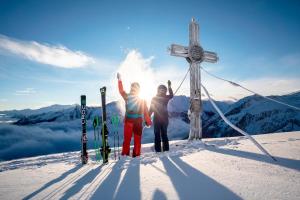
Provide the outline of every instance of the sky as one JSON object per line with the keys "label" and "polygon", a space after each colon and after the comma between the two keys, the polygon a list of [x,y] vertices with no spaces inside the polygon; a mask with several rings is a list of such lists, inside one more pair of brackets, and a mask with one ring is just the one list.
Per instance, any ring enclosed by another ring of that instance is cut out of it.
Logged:
{"label": "sky", "polygon": [[[57,104],[80,104],[80,95],[87,95],[87,105],[101,105],[99,87],[107,86],[107,99],[111,101],[120,99],[117,89],[116,73],[120,72],[127,92],[131,82],[137,81],[141,83],[141,95],[149,102],[156,91],[157,86],[171,80],[173,89],[177,88],[188,68],[187,62],[182,58],[170,56],[167,49],[172,44],[188,45],[188,26],[193,16],[200,25],[200,44],[204,49],[216,52],[219,57],[218,63],[202,63],[201,66],[218,76],[237,82],[250,89],[265,95],[280,95],[300,90],[300,2],[290,0],[284,1],[270,0],[208,1],[192,0],[178,1],[156,0],[84,1],[52,0],[30,1],[0,0],[0,110],[35,108]],[[202,72],[202,82],[216,100],[235,100],[251,94],[238,88],[213,78]],[[186,80],[176,95],[189,95],[189,81]]]}

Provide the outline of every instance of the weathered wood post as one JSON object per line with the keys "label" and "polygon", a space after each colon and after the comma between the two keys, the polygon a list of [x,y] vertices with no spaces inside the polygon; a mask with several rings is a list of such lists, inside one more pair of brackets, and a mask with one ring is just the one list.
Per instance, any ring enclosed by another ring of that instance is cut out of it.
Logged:
{"label": "weathered wood post", "polygon": [[170,54],[173,56],[183,57],[186,58],[190,65],[190,110],[189,108],[190,116],[190,127],[189,140],[198,139],[202,139],[202,133],[201,112],[202,108],[201,97],[201,76],[200,63],[204,61],[214,63],[218,61],[217,53],[212,52],[203,50],[199,43],[199,26],[193,17],[189,26],[189,46],[187,47],[175,44],[172,44],[170,48]]}

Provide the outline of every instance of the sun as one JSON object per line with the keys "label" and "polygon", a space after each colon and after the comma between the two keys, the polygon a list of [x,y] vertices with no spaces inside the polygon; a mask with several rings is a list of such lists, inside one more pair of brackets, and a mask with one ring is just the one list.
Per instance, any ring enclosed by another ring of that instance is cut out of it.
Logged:
{"label": "sun", "polygon": [[147,101],[147,104],[150,104],[152,98],[155,96],[156,92],[156,87],[154,83],[150,80],[149,81],[145,80],[141,83],[140,82],[141,89],[140,87],[140,92],[139,96],[142,100],[143,99]]}
{"label": "sun", "polygon": [[151,64],[153,57],[148,58],[144,58],[138,51],[134,50],[131,50],[127,55],[125,60],[121,63],[119,68],[118,71],[120,74],[122,78],[123,84],[126,88],[130,88],[131,83],[135,82],[139,83],[140,87],[140,92],[139,97],[145,100],[146,100],[148,105],[150,104],[152,98],[155,97],[157,84],[156,83],[157,80],[152,67],[151,68]]}

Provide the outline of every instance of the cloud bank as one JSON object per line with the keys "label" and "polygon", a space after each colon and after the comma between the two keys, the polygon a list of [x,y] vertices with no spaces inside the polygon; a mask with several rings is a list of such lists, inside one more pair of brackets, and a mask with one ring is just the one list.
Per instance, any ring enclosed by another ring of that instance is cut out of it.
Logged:
{"label": "cloud bank", "polygon": [[42,44],[35,41],[23,41],[7,37],[3,35],[0,35],[0,50],[22,57],[29,60],[44,64],[53,65],[51,66],[66,68],[77,68],[86,66],[95,63],[93,58],[80,51],[73,51],[64,46],[60,45],[56,45]]}
{"label": "cloud bank", "polygon": [[[183,75],[187,72],[187,67],[179,67],[173,64],[161,66],[158,68],[153,66],[153,60],[155,59],[153,56],[146,58],[137,50],[129,50],[125,58],[119,65],[116,71],[114,72],[110,82],[112,83],[111,87],[113,96],[111,96],[111,99],[116,100],[121,100],[120,96],[117,89],[117,83],[116,74],[118,71],[121,75],[124,87],[124,88],[128,93],[130,89],[130,84],[134,82],[138,82],[141,87],[141,97],[147,100],[149,104],[152,97],[156,95],[157,87],[161,84],[167,85],[167,81],[170,80],[172,81],[172,86],[174,91],[179,84]],[[185,94],[189,94],[188,89],[189,88],[188,84],[184,84],[179,92]]]}
{"label": "cloud bank", "polygon": [[[111,80],[112,85],[111,85],[113,93],[112,99],[122,100],[117,90],[116,73],[120,72],[122,76],[124,87],[128,93],[130,88],[130,83],[135,82],[139,82],[141,86],[142,92],[148,101],[149,105],[149,97],[153,97],[156,93],[156,89],[159,84],[166,84],[167,80],[171,80],[173,91],[176,90],[187,71],[188,67],[187,63],[182,66],[178,66],[173,64],[165,65],[159,67],[154,67],[153,64],[154,57],[145,58],[138,50],[129,50],[124,60],[120,63]],[[287,77],[283,76],[279,77],[273,76],[262,77],[244,80],[232,80],[246,87],[263,95],[281,95],[300,90],[300,80],[295,78]],[[201,76],[202,82],[216,100],[237,100],[253,94],[247,91],[220,80],[213,78],[202,71],[202,75]],[[176,95],[183,95],[190,96],[189,82],[189,74]],[[204,67],[213,73],[216,68],[223,71],[224,67],[216,65],[212,68]]]}
{"label": "cloud bank", "polygon": [[39,155],[61,152],[80,150],[80,131],[65,132],[61,130],[57,131],[45,128],[25,126],[17,126],[6,124],[2,124],[0,127],[0,138],[1,136],[0,145],[0,160],[7,160]]}

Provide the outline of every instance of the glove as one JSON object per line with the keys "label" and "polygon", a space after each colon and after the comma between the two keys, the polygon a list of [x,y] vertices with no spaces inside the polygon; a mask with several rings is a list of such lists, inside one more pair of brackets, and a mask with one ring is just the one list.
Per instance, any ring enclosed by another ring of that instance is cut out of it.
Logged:
{"label": "glove", "polygon": [[117,79],[120,80],[121,80],[121,76],[119,72],[117,74]]}
{"label": "glove", "polygon": [[168,87],[171,87],[171,82],[172,81],[168,80]]}

